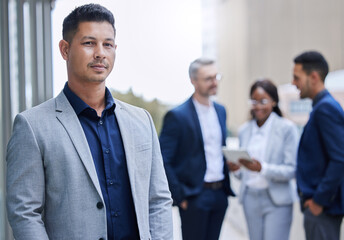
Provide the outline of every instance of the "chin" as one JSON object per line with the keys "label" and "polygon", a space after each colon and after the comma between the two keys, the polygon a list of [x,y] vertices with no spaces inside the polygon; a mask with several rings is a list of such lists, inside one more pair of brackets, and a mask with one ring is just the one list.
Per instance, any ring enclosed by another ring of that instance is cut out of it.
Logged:
{"label": "chin", "polygon": [[105,81],[105,78],[100,78],[102,79],[98,78],[99,79],[95,78],[93,79],[89,79],[89,82],[97,83],[101,83]]}

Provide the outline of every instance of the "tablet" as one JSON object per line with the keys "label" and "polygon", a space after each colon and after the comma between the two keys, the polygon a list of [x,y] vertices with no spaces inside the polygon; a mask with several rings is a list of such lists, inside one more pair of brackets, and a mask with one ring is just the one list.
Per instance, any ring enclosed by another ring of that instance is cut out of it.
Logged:
{"label": "tablet", "polygon": [[225,157],[227,161],[232,162],[237,164],[239,163],[239,159],[243,159],[251,161],[252,160],[250,156],[246,150],[242,149],[228,149],[227,147],[223,147],[222,150]]}

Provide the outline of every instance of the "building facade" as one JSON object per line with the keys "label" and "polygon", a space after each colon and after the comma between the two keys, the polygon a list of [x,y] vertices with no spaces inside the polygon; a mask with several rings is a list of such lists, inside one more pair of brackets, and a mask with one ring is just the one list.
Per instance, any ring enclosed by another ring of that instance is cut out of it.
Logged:
{"label": "building facade", "polygon": [[16,114],[40,103],[53,96],[52,82],[51,17],[51,10],[55,1],[49,0],[2,0],[0,3],[0,24],[1,28],[0,35],[0,115],[1,122],[0,129],[0,150],[1,154],[0,163],[0,240],[8,240],[12,239],[11,231],[7,221],[5,203],[6,153],[6,145],[11,134],[12,123]]}
{"label": "building facade", "polygon": [[265,77],[269,78],[278,85],[290,83],[292,79],[293,58],[300,53],[307,50],[319,50],[329,62],[331,71],[344,69],[344,16],[341,12],[344,8],[344,0],[331,0],[327,1],[317,0],[289,0],[217,0],[218,25],[217,36],[217,58],[224,77],[219,90],[219,100],[226,105],[229,114],[228,125],[235,134],[238,128],[248,117],[249,107],[247,103],[249,96],[249,88],[255,80]]}

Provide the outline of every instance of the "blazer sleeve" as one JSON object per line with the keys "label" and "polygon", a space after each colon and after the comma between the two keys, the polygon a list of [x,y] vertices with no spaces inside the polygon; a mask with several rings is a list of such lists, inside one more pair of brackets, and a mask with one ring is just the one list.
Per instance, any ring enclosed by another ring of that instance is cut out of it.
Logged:
{"label": "blazer sleeve", "polygon": [[180,136],[180,127],[179,122],[175,114],[171,111],[165,115],[162,130],[160,136],[160,145],[164,163],[165,170],[167,175],[169,185],[173,200],[178,205],[185,198],[182,192],[181,185],[178,178],[174,168]]}
{"label": "blazer sleeve", "polygon": [[299,139],[299,135],[296,126],[290,123],[287,123],[285,131],[283,137],[282,145],[280,147],[278,157],[282,158],[282,162],[277,164],[275,163],[263,163],[263,167],[262,174],[268,179],[273,181],[282,182],[288,181],[295,177],[296,165],[297,152]]}
{"label": "blazer sleeve", "polygon": [[151,238],[153,240],[173,240],[172,204],[171,194],[169,190],[167,179],[165,173],[161,154],[160,149],[158,137],[155,129],[154,124],[148,112],[146,112],[150,121],[150,126],[152,134],[152,160],[150,181],[149,194],[149,222]]}
{"label": "blazer sleeve", "polygon": [[48,240],[48,236],[42,218],[42,214],[44,207],[45,185],[44,169],[42,156],[34,132],[26,118],[22,114],[18,114],[15,119],[13,133],[7,147],[7,154],[6,158],[7,162],[7,207],[8,219],[13,231],[13,234],[16,240],[33,240],[37,239]]}
{"label": "blazer sleeve", "polygon": [[344,181],[344,153],[343,149],[344,137],[344,117],[343,111],[336,108],[331,104],[326,104],[326,103],[317,109],[316,118],[316,124],[318,124],[317,128],[319,129],[325,151],[326,157],[328,159],[327,166],[325,173],[313,196],[313,200],[319,204],[326,207],[331,206],[332,202],[336,195],[339,187]]}

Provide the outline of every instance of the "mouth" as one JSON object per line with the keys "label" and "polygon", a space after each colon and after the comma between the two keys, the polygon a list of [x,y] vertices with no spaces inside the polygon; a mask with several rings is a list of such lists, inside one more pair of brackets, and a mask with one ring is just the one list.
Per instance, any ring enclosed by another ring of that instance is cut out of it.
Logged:
{"label": "mouth", "polygon": [[106,68],[107,70],[109,66],[107,64],[99,63],[90,63],[89,66],[91,68],[97,72],[101,72],[106,70]]}
{"label": "mouth", "polygon": [[108,68],[104,65],[98,64],[94,65],[91,65],[91,68],[97,71],[103,71]]}

